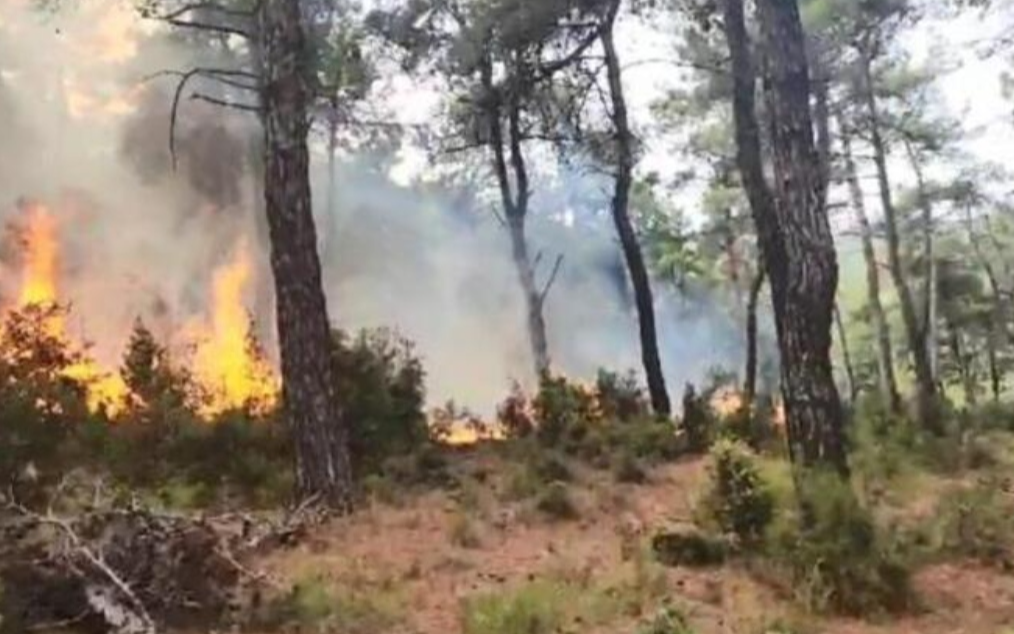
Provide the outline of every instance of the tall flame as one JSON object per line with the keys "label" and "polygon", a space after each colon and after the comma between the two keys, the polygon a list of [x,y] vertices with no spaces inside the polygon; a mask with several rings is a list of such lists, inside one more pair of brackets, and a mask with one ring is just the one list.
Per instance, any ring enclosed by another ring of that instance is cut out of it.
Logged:
{"label": "tall flame", "polygon": [[56,220],[48,209],[43,204],[33,203],[28,208],[27,225],[24,230],[24,244],[22,276],[22,283],[18,303],[22,306],[53,304],[57,299],[58,245]]}
{"label": "tall flame", "polygon": [[212,310],[210,331],[198,348],[195,356],[196,374],[210,392],[210,402],[205,413],[212,414],[230,409],[248,406],[265,408],[274,404],[278,393],[278,381],[270,367],[254,345],[250,316],[244,304],[244,297],[252,277],[252,264],[247,244],[244,240],[239,245],[230,261],[214,273],[212,289]]}
{"label": "tall flame", "polygon": [[[42,306],[52,306],[58,302],[59,250],[58,222],[46,205],[32,202],[27,208],[27,223],[23,232],[23,258],[21,274],[22,278],[18,304],[22,308],[33,305]],[[94,411],[104,408],[112,414],[123,406],[128,389],[118,372],[105,372],[94,360],[86,358],[64,369],[63,375],[86,385],[89,408]],[[49,334],[66,340],[66,328],[62,312],[57,311],[45,326]]]}

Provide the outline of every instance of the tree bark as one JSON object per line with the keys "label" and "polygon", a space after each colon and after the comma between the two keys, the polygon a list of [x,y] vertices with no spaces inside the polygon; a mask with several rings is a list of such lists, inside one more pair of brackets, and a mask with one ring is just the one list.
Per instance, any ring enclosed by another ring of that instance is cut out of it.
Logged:
{"label": "tree bark", "polygon": [[347,430],[338,404],[330,357],[331,339],[312,212],[307,139],[309,128],[308,104],[310,98],[305,71],[306,42],[298,3],[287,0],[263,0],[260,6],[258,36],[262,59],[261,73],[264,140],[264,177],[265,205],[271,245],[271,265],[274,278],[285,413],[293,433],[296,449],[298,494],[303,498],[318,497],[320,502],[345,511],[351,504],[351,475]]}
{"label": "tree bark", "polygon": [[880,274],[873,238],[873,231],[866,212],[864,198],[852,149],[851,136],[843,117],[839,117],[844,165],[852,205],[859,228],[866,270],[867,290],[867,299],[870,310],[877,343],[877,366],[879,391],[884,402],[895,413],[901,413],[903,408],[897,385],[894,368],[892,341],[889,323],[881,301]]}
{"label": "tree bark", "polygon": [[758,366],[757,317],[760,294],[766,280],[766,273],[763,267],[763,263],[759,263],[757,273],[751,285],[746,310],[746,357],[743,400],[743,404],[747,411],[752,411],[753,403],[756,397],[757,371]]}
{"label": "tree bark", "polygon": [[804,37],[796,0],[758,0],[758,13],[769,74],[766,78],[775,184],[772,188],[765,178],[755,100],[756,78],[745,22],[743,0],[726,0],[724,25],[730,49],[734,84],[733,103],[739,169],[751,206],[771,286],[781,358],[781,382],[785,402],[790,458],[799,467],[827,466],[847,478],[848,470],[843,432],[843,416],[830,358],[832,316],[837,284],[837,265],[834,244],[823,200],[825,195],[810,108],[810,81]]}
{"label": "tree bark", "polygon": [[612,108],[610,113],[614,128],[617,157],[615,187],[612,202],[612,214],[630,275],[637,308],[642,359],[646,375],[649,394],[654,412],[659,416],[670,416],[671,404],[664,378],[659,349],[652,290],[642,252],[629,215],[629,203],[633,177],[634,161],[634,137],[630,127],[622,80],[621,67],[614,40],[614,25],[620,2],[615,0],[601,32]]}
{"label": "tree bark", "polygon": [[[489,118],[490,140],[493,154],[494,170],[501,196],[501,202],[511,245],[512,258],[518,277],[526,307],[526,324],[536,378],[541,378],[550,371],[550,358],[543,310],[544,297],[537,287],[533,262],[528,250],[526,228],[530,196],[528,173],[522,145],[520,125],[520,105],[515,94],[500,94],[494,85],[492,62],[486,58],[481,69],[483,86],[492,107],[485,115]],[[508,118],[508,130],[504,130],[502,116]],[[510,168],[507,156],[508,150],[510,154]]]}
{"label": "tree bark", "polygon": [[862,75],[862,95],[867,112],[869,131],[877,172],[879,191],[883,208],[888,252],[888,267],[898,296],[909,349],[913,362],[917,383],[916,415],[922,425],[934,433],[941,432],[940,422],[934,410],[937,392],[926,344],[924,328],[920,325],[912,294],[903,268],[896,210],[893,202],[887,163],[887,149],[881,132],[878,106],[874,92],[870,55],[861,48],[859,52],[859,62]]}

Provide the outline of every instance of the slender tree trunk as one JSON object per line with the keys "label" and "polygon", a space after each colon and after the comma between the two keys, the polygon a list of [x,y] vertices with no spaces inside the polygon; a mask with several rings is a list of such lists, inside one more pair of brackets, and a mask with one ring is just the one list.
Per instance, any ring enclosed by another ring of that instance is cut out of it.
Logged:
{"label": "slender tree trunk", "polygon": [[952,353],[961,379],[965,397],[966,405],[975,405],[977,401],[976,387],[973,373],[971,369],[971,359],[969,354],[965,351],[960,330],[956,324],[948,320],[947,325]]}
{"label": "slender tree trunk", "polygon": [[1000,368],[997,354],[998,324],[992,322],[992,326],[989,339],[987,343],[987,350],[990,376],[991,392],[994,402],[999,402],[1002,390],[1003,377]]}
{"label": "slender tree trunk", "polygon": [[608,21],[602,28],[601,39],[604,50],[612,109],[611,116],[614,127],[618,163],[612,205],[612,214],[630,275],[638,314],[642,358],[648,385],[648,389],[654,412],[660,416],[670,416],[671,404],[664,378],[659,349],[652,291],[643,256],[629,213],[629,203],[634,167],[634,138],[630,128],[622,82],[621,67],[614,40],[614,25],[619,6],[619,0],[615,0]]}
{"label": "slender tree trunk", "polygon": [[869,131],[877,172],[881,201],[883,206],[888,252],[888,266],[898,297],[910,352],[916,376],[917,389],[916,412],[920,423],[935,433],[942,431],[935,410],[936,388],[926,344],[924,330],[919,322],[910,288],[903,268],[896,210],[893,201],[887,165],[887,149],[881,133],[878,103],[875,96],[869,55],[860,49],[860,65],[862,73],[862,91],[869,122]]}
{"label": "slender tree trunk", "polygon": [[757,337],[758,333],[757,318],[760,294],[766,280],[766,273],[763,267],[763,263],[759,263],[756,275],[751,285],[746,310],[746,355],[743,404],[747,411],[751,411],[757,390],[758,346]]}
{"label": "slender tree trunk", "polygon": [[[539,379],[550,371],[550,361],[546,328],[543,312],[544,297],[537,287],[533,262],[528,250],[526,228],[530,196],[527,168],[523,152],[520,125],[520,108],[515,95],[500,95],[493,84],[493,72],[491,63],[487,58],[481,68],[483,85],[493,106],[487,114],[489,121],[495,173],[501,196],[501,202],[511,245],[512,258],[518,277],[526,307],[526,323],[535,374]],[[508,131],[504,130],[502,118],[505,114],[508,120]],[[510,168],[507,159],[508,145],[510,154]],[[511,171],[514,177],[512,190]]]}
{"label": "slender tree trunk", "polygon": [[772,190],[765,177],[755,100],[756,78],[744,16],[743,0],[726,0],[724,26],[730,48],[734,84],[733,103],[737,149],[737,161],[753,213],[771,286],[781,358],[782,387],[785,403],[790,457],[798,467],[828,466],[847,478],[848,469],[843,432],[843,417],[830,357],[832,316],[837,284],[837,265],[833,240],[823,200],[825,196],[810,110],[810,84],[805,41],[796,0],[759,0],[758,7],[764,49],[768,60],[768,110],[772,123],[771,132],[775,185]]}
{"label": "slender tree trunk", "polygon": [[305,71],[306,42],[298,3],[287,0],[263,0],[260,6],[258,36],[263,58],[261,78],[264,139],[264,173],[265,205],[271,244],[271,264],[274,277],[285,412],[295,437],[299,494],[305,499],[317,495],[323,503],[346,510],[351,502],[351,474],[347,431],[336,396],[330,356],[331,338],[312,212],[307,139],[309,128],[308,105],[310,99]]}
{"label": "slender tree trunk", "polygon": [[855,401],[858,395],[858,388],[856,379],[846,332],[840,310],[837,303],[834,309],[834,318],[837,332],[842,351],[842,358],[845,369],[849,392],[851,401]]}
{"label": "slender tree trunk", "polygon": [[938,383],[939,350],[937,342],[937,326],[939,307],[938,290],[938,264],[935,254],[935,223],[933,215],[933,207],[929,197],[920,161],[910,142],[906,141],[905,146],[907,155],[916,178],[917,196],[919,206],[922,213],[926,287],[924,299],[923,316],[923,334],[930,366],[930,370],[934,383]]}
{"label": "slender tree trunk", "polygon": [[890,328],[881,300],[880,275],[873,238],[873,231],[866,212],[864,198],[852,149],[851,135],[846,127],[844,117],[839,117],[845,170],[851,201],[859,228],[866,270],[867,288],[867,299],[870,310],[877,343],[877,366],[879,391],[884,402],[894,413],[902,413],[902,402],[898,391],[894,368],[892,342]]}

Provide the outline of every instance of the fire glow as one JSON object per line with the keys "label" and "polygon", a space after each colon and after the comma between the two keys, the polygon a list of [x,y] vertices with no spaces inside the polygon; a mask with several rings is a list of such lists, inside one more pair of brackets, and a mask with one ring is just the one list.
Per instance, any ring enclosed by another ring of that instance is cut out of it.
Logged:
{"label": "fire glow", "polygon": [[[208,418],[227,410],[246,407],[264,412],[275,404],[279,390],[279,380],[257,344],[251,327],[252,321],[244,305],[244,296],[253,279],[253,267],[246,243],[241,241],[232,259],[213,273],[210,320],[198,319],[192,325],[195,336],[196,350],[192,358],[194,376],[200,382],[200,413]],[[24,206],[24,223],[19,232],[19,286],[16,304],[12,308],[20,310],[32,306],[43,307],[62,306],[61,290],[60,225],[56,215],[45,205],[35,202]],[[104,410],[113,416],[122,410],[130,392],[117,370],[105,368],[88,357],[64,369],[63,375],[87,387],[88,407],[93,411]],[[45,325],[46,333],[67,344],[70,350],[83,350],[85,346],[69,337],[65,311],[55,311]]]}

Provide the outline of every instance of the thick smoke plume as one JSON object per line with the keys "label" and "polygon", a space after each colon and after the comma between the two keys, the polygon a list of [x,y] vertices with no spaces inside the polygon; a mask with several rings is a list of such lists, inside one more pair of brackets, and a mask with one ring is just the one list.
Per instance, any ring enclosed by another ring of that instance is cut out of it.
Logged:
{"label": "thick smoke plume", "polygon": [[[186,69],[196,61],[194,44],[140,21],[125,3],[114,0],[82,0],[51,14],[40,13],[30,0],[4,0],[0,10],[0,224],[17,227],[27,202],[45,204],[59,225],[59,295],[73,310],[69,325],[79,339],[94,342],[94,353],[107,367],[116,368],[134,320],[139,316],[172,345],[185,346],[195,331],[214,322],[214,281],[244,240],[252,252],[251,277],[241,299],[258,324],[269,351],[274,350],[271,288],[256,171],[258,131],[252,117],[187,100],[181,110],[176,139],[180,162],[174,171],[168,151],[172,78],[148,78],[162,69]],[[342,328],[391,327],[415,342],[426,366],[431,404],[452,400],[488,414],[515,379],[529,386],[532,380],[521,298],[509,257],[507,237],[480,197],[427,185],[399,186],[366,158],[344,157],[335,175],[337,197],[327,209],[327,160],[315,145],[314,186],[331,318]],[[590,379],[598,368],[640,369],[636,321],[620,256],[605,211],[605,198],[572,211],[568,224],[537,195],[530,233],[534,252],[543,251],[542,280],[559,254],[565,259],[546,306],[552,358],[558,369]],[[667,377],[674,392],[715,365],[738,365],[742,353],[738,326],[708,300],[683,298],[659,286],[659,318]],[[19,277],[17,253],[6,253],[0,273],[0,307],[15,301]],[[593,189],[576,174],[567,187]]]}

